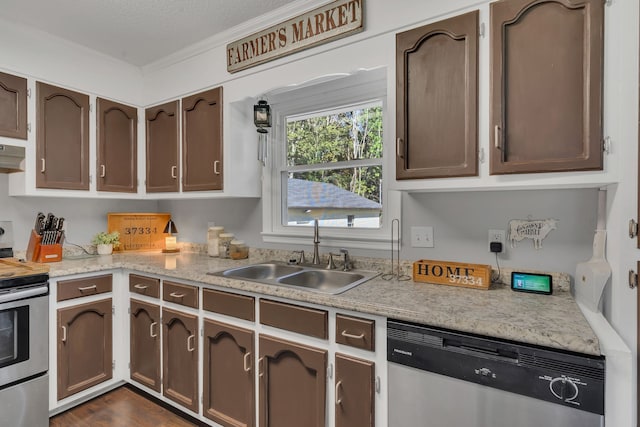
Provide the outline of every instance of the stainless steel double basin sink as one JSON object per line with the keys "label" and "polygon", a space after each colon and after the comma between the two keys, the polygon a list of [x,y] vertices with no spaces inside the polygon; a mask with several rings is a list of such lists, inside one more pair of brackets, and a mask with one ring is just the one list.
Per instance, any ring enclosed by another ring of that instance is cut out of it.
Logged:
{"label": "stainless steel double basin sink", "polygon": [[240,279],[267,284],[284,286],[294,288],[299,288],[329,294],[338,294],[344,292],[377,276],[378,272],[356,270],[347,272],[335,270],[330,270],[303,265],[289,265],[273,261],[255,264],[225,270],[219,272],[209,273],[210,275]]}

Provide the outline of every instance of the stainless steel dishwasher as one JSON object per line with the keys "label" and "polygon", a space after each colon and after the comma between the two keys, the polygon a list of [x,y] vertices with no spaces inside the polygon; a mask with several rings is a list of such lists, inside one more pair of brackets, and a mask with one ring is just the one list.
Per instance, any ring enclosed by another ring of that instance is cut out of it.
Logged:
{"label": "stainless steel dishwasher", "polygon": [[593,357],[443,330],[389,319],[387,351],[389,384],[389,427],[604,427],[604,385],[605,361],[603,357]]}

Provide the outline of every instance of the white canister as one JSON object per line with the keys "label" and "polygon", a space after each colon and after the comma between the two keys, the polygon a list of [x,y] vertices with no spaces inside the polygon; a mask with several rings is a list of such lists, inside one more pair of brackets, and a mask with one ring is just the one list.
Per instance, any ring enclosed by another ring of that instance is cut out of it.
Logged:
{"label": "white canister", "polygon": [[207,236],[208,250],[208,255],[212,257],[219,257],[219,235],[224,232],[224,227],[220,226],[213,226],[208,228]]}
{"label": "white canister", "polygon": [[221,233],[219,236],[219,258],[230,258],[229,250],[231,241],[234,240],[234,233]]}

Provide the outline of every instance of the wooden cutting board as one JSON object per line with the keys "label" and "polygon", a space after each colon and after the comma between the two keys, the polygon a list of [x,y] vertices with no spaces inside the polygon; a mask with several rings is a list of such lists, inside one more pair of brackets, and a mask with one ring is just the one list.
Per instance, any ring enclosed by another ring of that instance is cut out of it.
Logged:
{"label": "wooden cutting board", "polygon": [[40,274],[45,274],[49,272],[49,266],[34,262],[26,261],[22,262],[15,258],[0,258],[0,279],[4,278],[26,276]]}

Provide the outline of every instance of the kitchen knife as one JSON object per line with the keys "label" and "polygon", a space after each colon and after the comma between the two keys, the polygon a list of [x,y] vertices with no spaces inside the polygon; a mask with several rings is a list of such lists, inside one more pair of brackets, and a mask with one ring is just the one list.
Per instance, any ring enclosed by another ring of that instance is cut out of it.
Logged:
{"label": "kitchen knife", "polygon": [[45,222],[43,231],[48,231],[52,229],[53,222],[55,218],[54,214],[50,213],[49,212],[47,216]]}
{"label": "kitchen knife", "polygon": [[44,213],[40,212],[37,215],[34,227],[34,232],[35,230],[36,234],[41,235],[43,230],[42,230],[45,217]]}

